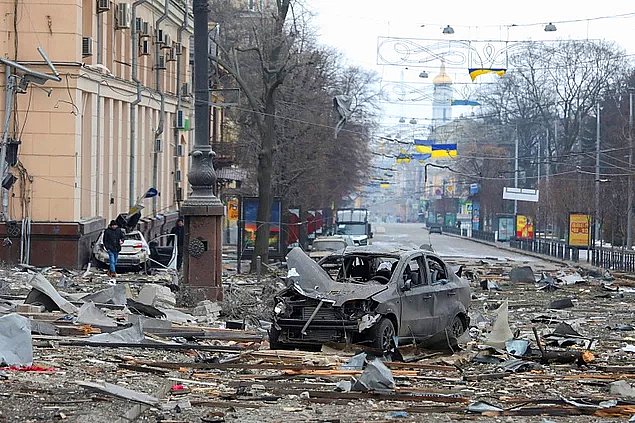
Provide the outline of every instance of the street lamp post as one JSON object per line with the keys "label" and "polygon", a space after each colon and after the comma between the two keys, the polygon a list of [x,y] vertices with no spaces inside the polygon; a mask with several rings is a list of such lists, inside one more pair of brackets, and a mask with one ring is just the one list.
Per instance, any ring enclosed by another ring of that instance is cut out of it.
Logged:
{"label": "street lamp post", "polygon": [[[514,187],[518,189],[518,184],[519,162],[519,139],[518,128],[516,128],[515,146],[514,173]],[[516,216],[518,213],[518,200],[514,200],[514,215]]]}
{"label": "street lamp post", "polygon": [[599,218],[600,214],[599,209],[600,211],[600,103],[598,102],[596,106],[596,140],[595,175],[595,214],[594,237],[596,243],[600,238],[600,228],[599,224],[600,220]]}
{"label": "street lamp post", "polygon": [[222,218],[224,214],[223,204],[214,193],[217,178],[212,161],[215,154],[210,146],[210,112],[208,76],[208,67],[209,39],[208,35],[209,7],[207,0],[193,0],[194,22],[194,72],[195,94],[195,130],[194,145],[191,152],[191,163],[188,179],[192,190],[180,210],[185,219],[185,238],[183,260],[185,282],[199,299],[222,300],[221,268],[222,264]]}
{"label": "street lamp post", "polygon": [[629,150],[628,157],[628,172],[627,213],[627,248],[631,249],[633,242],[632,238],[633,232],[633,224],[632,220],[633,210],[633,178],[632,174],[633,156],[633,94],[634,88],[632,87],[628,87],[629,95],[629,107],[628,146]]}

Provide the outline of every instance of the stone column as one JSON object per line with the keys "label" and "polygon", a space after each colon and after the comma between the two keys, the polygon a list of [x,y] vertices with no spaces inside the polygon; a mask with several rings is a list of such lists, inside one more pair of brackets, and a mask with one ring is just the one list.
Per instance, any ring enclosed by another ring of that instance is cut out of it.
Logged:
{"label": "stone column", "polygon": [[196,300],[208,299],[214,301],[222,300],[222,285],[221,281],[222,261],[222,228],[221,224],[224,211],[223,205],[219,198],[214,195],[213,188],[216,184],[216,176],[212,162],[214,155],[210,143],[210,113],[208,75],[209,64],[208,53],[208,22],[209,8],[207,0],[193,0],[194,20],[194,48],[195,104],[195,141],[191,154],[191,165],[188,177],[192,190],[180,209],[185,221],[185,234],[183,258],[183,269],[185,277],[185,284],[189,286]]}

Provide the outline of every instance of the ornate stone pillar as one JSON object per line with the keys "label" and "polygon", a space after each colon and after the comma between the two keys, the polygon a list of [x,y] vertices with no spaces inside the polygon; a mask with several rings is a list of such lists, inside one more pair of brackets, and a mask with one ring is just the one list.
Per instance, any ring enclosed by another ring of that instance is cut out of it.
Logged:
{"label": "ornate stone pillar", "polygon": [[185,221],[185,240],[183,256],[183,269],[186,283],[193,292],[197,299],[222,300],[222,285],[221,281],[222,261],[222,219],[224,212],[223,204],[213,191],[217,179],[212,162],[214,155],[210,143],[210,111],[208,83],[208,20],[209,8],[207,0],[193,0],[194,20],[194,53],[195,99],[195,141],[191,154],[191,164],[188,178],[192,191],[182,205],[181,212]]}

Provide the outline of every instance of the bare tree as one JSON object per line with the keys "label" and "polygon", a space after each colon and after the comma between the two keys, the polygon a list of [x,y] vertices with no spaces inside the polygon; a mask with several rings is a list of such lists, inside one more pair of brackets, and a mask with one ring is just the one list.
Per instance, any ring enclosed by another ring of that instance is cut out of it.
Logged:
{"label": "bare tree", "polygon": [[[300,206],[321,208],[339,199],[362,181],[364,168],[370,157],[367,145],[370,131],[377,109],[376,75],[357,68],[342,68],[337,53],[317,46],[312,40],[306,14],[300,9],[298,0],[278,0],[272,7],[261,12],[246,12],[232,8],[228,0],[212,0],[213,15],[221,27],[220,36],[215,38],[217,51],[212,57],[218,85],[239,88],[246,104],[242,104],[230,111],[241,140],[241,164],[254,165],[256,179],[250,182],[259,197],[256,239],[253,258],[260,256],[264,262],[268,260],[270,207],[274,196],[284,196],[286,201]],[[334,134],[333,98],[334,94],[348,94],[354,99],[350,122],[335,140]],[[342,157],[348,158],[344,167]]]}
{"label": "bare tree", "polygon": [[[232,9],[229,1],[212,1],[212,8],[219,10],[219,17],[222,10],[231,10],[235,12],[233,18],[241,19],[241,23],[248,24],[227,32],[227,37],[216,40],[217,54],[210,56],[213,62],[232,76],[246,98],[252,113],[251,119],[257,130],[258,137],[257,154],[257,174],[259,205],[257,215],[257,225],[256,238],[252,265],[258,255],[264,262],[268,262],[272,191],[273,160],[275,144],[275,131],[277,106],[276,97],[279,89],[292,69],[300,64],[297,59],[304,45],[296,40],[302,37],[297,31],[296,22],[292,15],[289,23],[288,19],[292,12],[293,0],[277,0],[274,7],[255,14],[246,13]],[[220,22],[231,27],[232,21]]]}
{"label": "bare tree", "polygon": [[[538,186],[537,171],[550,175],[550,186],[542,184],[543,192],[540,205],[541,213],[550,210],[544,217],[557,223],[561,228],[565,226],[568,211],[585,209],[590,203],[584,200],[592,180],[592,172],[584,172],[586,152],[594,148],[594,135],[589,128],[593,125],[596,106],[619,80],[623,80],[623,74],[628,68],[623,51],[611,43],[592,41],[567,40],[556,43],[526,43],[509,61],[515,65],[494,89],[486,88],[480,94],[480,100],[486,107],[488,117],[513,131],[512,139],[517,138],[519,142],[519,167],[525,178],[523,185]],[[545,198],[552,203],[546,204]]]}

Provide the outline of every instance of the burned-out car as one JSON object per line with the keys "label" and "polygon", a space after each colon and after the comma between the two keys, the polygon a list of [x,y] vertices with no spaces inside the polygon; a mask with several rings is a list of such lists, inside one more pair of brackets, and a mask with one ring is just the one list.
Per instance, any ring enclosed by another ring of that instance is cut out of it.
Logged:
{"label": "burned-out car", "polygon": [[270,332],[270,341],[272,348],[318,345],[329,342],[346,343],[365,343],[372,347],[386,351],[392,347],[395,335],[399,343],[445,341],[458,338],[469,326],[468,309],[471,295],[468,281],[455,274],[440,257],[427,250],[386,249],[376,246],[348,248],[316,262],[310,258],[299,248],[292,249],[287,256],[288,276],[287,287],[275,297],[274,323]]}

